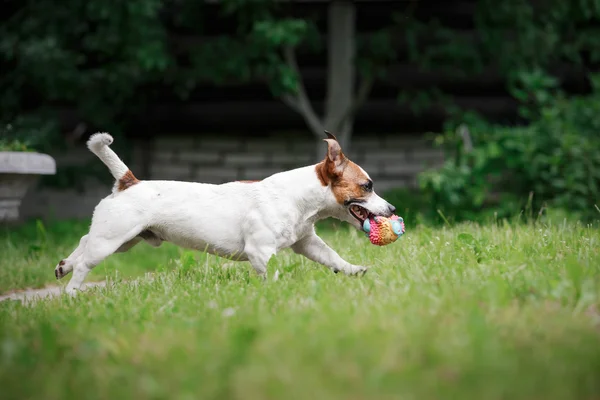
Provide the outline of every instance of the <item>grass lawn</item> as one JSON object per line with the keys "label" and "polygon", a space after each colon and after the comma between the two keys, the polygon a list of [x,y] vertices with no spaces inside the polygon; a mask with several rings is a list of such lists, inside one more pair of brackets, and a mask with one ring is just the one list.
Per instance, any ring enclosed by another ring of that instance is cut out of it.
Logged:
{"label": "grass lawn", "polygon": [[[64,296],[26,306],[18,302],[0,302],[0,399],[286,399],[600,399],[600,231],[570,222],[551,225],[458,226],[441,229],[410,226],[401,241],[383,248],[370,245],[362,235],[345,227],[336,231],[323,231],[322,237],[350,262],[373,266],[362,279],[338,275],[287,251],[270,261],[269,272],[280,269],[280,280],[261,283],[247,262],[228,268],[225,260],[165,245],[157,250],[141,244],[128,253],[112,256],[96,268],[89,279],[109,279],[114,285],[93,289],[73,299]],[[52,268],[73,249],[88,224],[65,222],[45,226],[32,224],[0,234],[0,292],[55,282]],[[136,285],[129,280],[141,276]]]}

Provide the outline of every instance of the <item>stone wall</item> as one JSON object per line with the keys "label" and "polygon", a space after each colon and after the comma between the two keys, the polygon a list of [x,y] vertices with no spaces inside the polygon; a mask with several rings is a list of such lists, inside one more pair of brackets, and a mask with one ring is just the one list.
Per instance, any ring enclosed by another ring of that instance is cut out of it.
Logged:
{"label": "stone wall", "polygon": [[[215,183],[245,179],[262,179],[274,173],[311,163],[315,150],[315,141],[310,137],[304,139],[277,137],[256,139],[248,138],[190,138],[162,137],[155,141],[149,160],[149,176],[153,179],[176,179]],[[416,174],[428,165],[438,165],[442,158],[439,150],[430,148],[421,136],[381,137],[354,138],[349,157],[360,165],[375,179],[378,191],[414,185]],[[324,157],[326,150],[326,145],[323,141],[322,148]]]}
{"label": "stone wall", "polygon": [[[248,179],[263,179],[271,174],[311,163],[315,156],[315,140],[310,136],[282,135],[264,138],[238,137],[179,136],[175,135],[157,137],[146,143],[134,142],[133,160],[128,165],[140,179],[179,180],[214,183]],[[364,168],[373,178],[376,192],[381,193],[393,188],[415,186],[417,174],[428,166],[439,165],[442,160],[441,152],[431,147],[421,135],[382,135],[354,138],[348,156]],[[89,217],[98,201],[109,193],[111,188],[91,178],[84,183],[85,191],[39,188],[30,190],[23,203],[22,216],[28,217],[76,218]],[[63,166],[87,162],[93,156],[84,147],[56,156],[58,171]],[[327,144],[322,143],[324,157]]]}

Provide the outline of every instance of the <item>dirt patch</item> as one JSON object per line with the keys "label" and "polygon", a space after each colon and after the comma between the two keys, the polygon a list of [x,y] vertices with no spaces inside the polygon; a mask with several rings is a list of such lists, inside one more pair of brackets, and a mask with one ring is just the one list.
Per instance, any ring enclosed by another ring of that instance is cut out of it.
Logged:
{"label": "dirt patch", "polygon": [[[25,303],[47,298],[61,295],[64,291],[64,287],[56,286],[49,286],[44,288],[34,289],[23,289],[10,292],[0,295],[0,302],[10,300],[21,301]],[[106,285],[106,281],[99,282],[90,282],[82,284],[82,290],[92,287],[102,287]]]}

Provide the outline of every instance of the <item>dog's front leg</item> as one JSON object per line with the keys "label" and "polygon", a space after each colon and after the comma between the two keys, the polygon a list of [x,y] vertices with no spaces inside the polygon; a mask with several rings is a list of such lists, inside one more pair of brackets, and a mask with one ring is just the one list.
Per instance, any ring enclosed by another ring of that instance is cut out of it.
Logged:
{"label": "dog's front leg", "polygon": [[266,280],[267,270],[267,265],[272,256],[276,253],[276,248],[275,241],[267,234],[262,235],[257,235],[251,240],[247,241],[244,251],[249,261],[259,276],[260,277]]}
{"label": "dog's front leg", "polygon": [[366,267],[354,265],[349,263],[342,258],[332,249],[313,231],[310,235],[302,239],[291,246],[292,250],[296,253],[304,256],[311,260],[326,266],[331,269],[336,273],[340,271],[348,275],[352,275],[366,272],[367,268]]}

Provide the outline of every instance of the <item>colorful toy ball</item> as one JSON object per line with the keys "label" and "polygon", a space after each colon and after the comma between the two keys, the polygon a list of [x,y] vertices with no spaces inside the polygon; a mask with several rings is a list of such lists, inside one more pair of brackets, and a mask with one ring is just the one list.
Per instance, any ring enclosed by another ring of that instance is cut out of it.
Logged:
{"label": "colorful toy ball", "polygon": [[376,216],[366,219],[363,224],[363,228],[373,245],[384,246],[394,242],[405,233],[405,227],[403,219],[395,215],[391,216],[393,217],[388,218]]}

